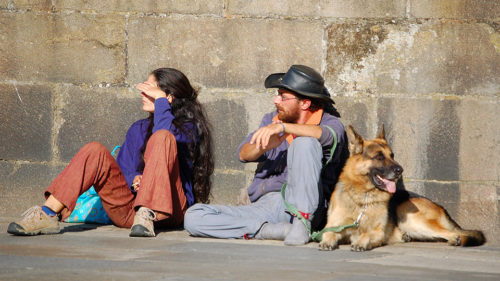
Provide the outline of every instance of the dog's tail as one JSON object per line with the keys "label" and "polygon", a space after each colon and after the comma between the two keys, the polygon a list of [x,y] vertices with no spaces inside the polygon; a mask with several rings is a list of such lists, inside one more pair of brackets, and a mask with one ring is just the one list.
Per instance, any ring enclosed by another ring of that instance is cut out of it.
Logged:
{"label": "dog's tail", "polygon": [[444,214],[451,225],[451,229],[454,229],[454,231],[460,238],[458,247],[459,246],[465,247],[480,246],[487,242],[486,241],[486,238],[481,230],[474,230],[464,229],[453,219],[451,217],[447,210],[440,205],[433,203],[441,208],[444,212]]}
{"label": "dog's tail", "polygon": [[443,210],[446,217],[455,233],[459,235],[459,246],[465,247],[474,246],[479,246],[483,245],[486,241],[486,239],[482,231],[478,230],[472,230],[462,229],[460,225],[455,221],[450,216],[446,209],[439,205],[435,203],[438,206]]}
{"label": "dog's tail", "polygon": [[424,197],[410,197],[410,199],[402,203],[397,209],[398,226],[401,230],[412,238],[421,241],[433,241],[443,239],[449,242],[447,243],[454,246],[478,246],[483,245],[486,241],[484,234],[478,230],[469,230],[463,229],[454,221],[446,210],[441,206]]}
{"label": "dog's tail", "polygon": [[482,231],[478,230],[472,230],[462,229],[459,225],[459,224],[454,221],[449,214],[446,209],[445,209],[441,206],[437,204],[435,204],[442,208],[443,211],[449,222],[455,227],[452,228],[455,228],[455,232],[459,235],[460,239],[459,242],[458,240],[460,246],[464,247],[475,246],[479,246],[483,245],[486,241],[486,239]]}
{"label": "dog's tail", "polygon": [[460,233],[460,246],[466,247],[471,246],[478,246],[483,245],[486,241],[486,239],[482,231],[478,230],[461,230]]}

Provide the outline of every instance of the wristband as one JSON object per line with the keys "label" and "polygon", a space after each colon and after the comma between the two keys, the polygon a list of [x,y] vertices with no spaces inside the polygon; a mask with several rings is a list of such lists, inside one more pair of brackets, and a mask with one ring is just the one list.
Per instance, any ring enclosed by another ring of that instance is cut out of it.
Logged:
{"label": "wristband", "polygon": [[282,127],[282,133],[285,133],[285,125],[283,123],[279,123]]}

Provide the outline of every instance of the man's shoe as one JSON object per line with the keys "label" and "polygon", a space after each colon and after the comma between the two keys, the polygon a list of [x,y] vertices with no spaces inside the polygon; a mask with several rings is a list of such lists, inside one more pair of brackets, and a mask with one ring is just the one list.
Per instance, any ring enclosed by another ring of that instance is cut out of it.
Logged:
{"label": "man's shoe", "polygon": [[274,224],[268,223],[264,223],[261,228],[257,233],[255,236],[255,240],[256,239],[281,240],[282,242],[284,240],[286,236],[292,228],[292,224],[284,222],[279,222],[281,223]]}
{"label": "man's shoe", "polygon": [[[284,242],[285,245],[292,246],[304,245],[308,243],[310,239],[309,233],[305,225],[301,220],[296,217],[294,217],[291,229],[286,236]],[[307,226],[310,230],[311,225],[310,220],[307,220]]]}
{"label": "man's shoe", "polygon": [[155,237],[154,227],[154,223],[153,223],[156,218],[156,216],[154,212],[148,208],[144,207],[140,207],[136,213],[134,218],[134,222],[129,235],[131,237]]}
{"label": "man's shoe", "polygon": [[31,236],[41,234],[56,234],[61,232],[59,225],[58,216],[50,216],[45,213],[40,206],[34,206],[25,211],[22,215],[24,218],[17,222],[12,222],[9,224],[7,232],[14,235],[27,236]]}

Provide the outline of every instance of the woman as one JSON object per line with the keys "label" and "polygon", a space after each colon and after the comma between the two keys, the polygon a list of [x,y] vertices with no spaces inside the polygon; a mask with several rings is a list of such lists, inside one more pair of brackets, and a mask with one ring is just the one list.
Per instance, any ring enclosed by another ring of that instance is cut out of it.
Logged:
{"label": "woman", "polygon": [[116,161],[104,146],[95,142],[85,145],[45,191],[46,201],[42,207],[36,206],[27,210],[20,221],[11,223],[8,228],[8,232],[15,235],[30,235],[60,233],[58,219],[59,213],[63,219],[70,215],[75,206],[78,196],[93,186],[101,198],[105,211],[116,226],[131,228],[130,237],[155,237],[154,225],[158,225],[174,227],[182,224],[186,209],[196,202],[207,202],[211,187],[210,176],[213,172],[212,145],[210,127],[202,106],[197,100],[197,93],[182,72],[171,68],[161,68],[153,71],[145,82],[137,85],[142,95],[142,109],[150,114],[149,118],[137,121],[130,127]]}

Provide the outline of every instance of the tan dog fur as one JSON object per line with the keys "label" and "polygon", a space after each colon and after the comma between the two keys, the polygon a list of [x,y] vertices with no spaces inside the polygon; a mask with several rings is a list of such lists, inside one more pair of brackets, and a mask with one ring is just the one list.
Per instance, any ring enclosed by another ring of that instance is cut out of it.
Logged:
{"label": "tan dog fur", "polygon": [[370,140],[364,140],[350,125],[347,131],[349,142],[349,147],[351,154],[344,167],[331,198],[327,216],[327,223],[325,228],[351,224],[355,221],[359,214],[363,212],[357,228],[349,228],[339,233],[327,232],[323,233],[320,245],[321,250],[333,250],[341,243],[350,243],[352,251],[366,251],[385,244],[415,240],[431,241],[446,240],[451,245],[471,246],[484,244],[485,240],[483,232],[474,230],[462,230],[459,225],[452,220],[444,208],[425,198],[412,196],[399,184],[396,192],[395,185],[400,178],[403,170],[394,159],[392,151],[386,140],[383,126],[376,139]]}

